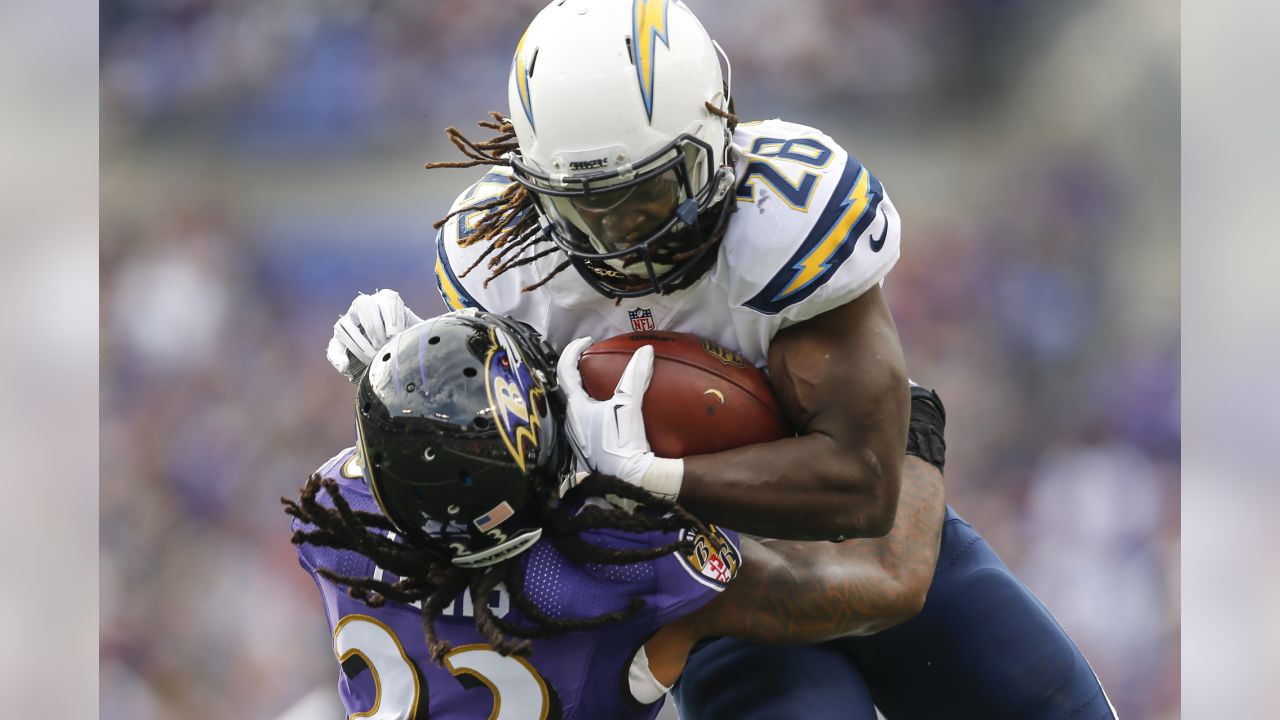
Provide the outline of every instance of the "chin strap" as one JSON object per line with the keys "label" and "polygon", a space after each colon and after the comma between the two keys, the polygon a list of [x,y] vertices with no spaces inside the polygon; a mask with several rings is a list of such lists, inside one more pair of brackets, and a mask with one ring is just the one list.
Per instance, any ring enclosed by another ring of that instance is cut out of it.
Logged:
{"label": "chin strap", "polygon": [[532,528],[499,544],[487,549],[472,553],[461,554],[452,558],[452,563],[458,567],[467,568],[477,568],[491,566],[516,555],[528,549],[538,541],[542,534],[542,528]]}

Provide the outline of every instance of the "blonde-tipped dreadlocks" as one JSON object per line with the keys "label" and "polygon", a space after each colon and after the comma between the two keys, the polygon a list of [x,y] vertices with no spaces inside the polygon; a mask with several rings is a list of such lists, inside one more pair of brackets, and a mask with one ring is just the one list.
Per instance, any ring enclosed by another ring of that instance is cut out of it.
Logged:
{"label": "blonde-tipped dreadlocks", "polygon": [[[483,261],[488,260],[489,275],[484,282],[484,286],[511,268],[529,264],[559,251],[558,247],[540,231],[532,194],[520,183],[513,183],[497,196],[457,208],[434,223],[433,227],[439,231],[454,216],[473,211],[483,211],[484,215],[473,232],[466,237],[459,237],[459,245],[465,248],[482,241],[488,244],[478,258],[458,275],[464,278]],[[444,131],[452,143],[468,160],[429,162],[423,168],[468,168],[485,165],[512,166],[508,154],[518,148],[514,127],[501,113],[490,111],[490,119],[477,122],[478,126],[498,133],[493,137],[480,143],[470,140],[457,127],[451,126]],[[707,101],[706,107],[709,112],[728,121],[728,129],[731,134],[739,122],[730,99],[729,110],[723,110]],[[542,279],[523,288],[523,292],[535,291],[569,266],[572,261],[567,257]],[[525,251],[544,243],[552,245],[528,255]]]}
{"label": "blonde-tipped dreadlocks", "polygon": [[[485,213],[472,234],[458,241],[463,248],[481,241],[488,244],[479,257],[459,275],[463,278],[487,258],[490,275],[484,282],[485,286],[508,269],[531,263],[558,250],[554,245],[522,258],[523,251],[538,244],[551,242],[539,230],[533,197],[528,190],[518,183],[513,183],[498,196],[458,208],[434,223],[434,228],[439,229],[453,217],[466,212],[481,211]],[[485,165],[512,166],[507,154],[518,148],[512,123],[497,112],[490,112],[491,119],[477,122],[479,127],[495,131],[497,135],[485,141],[475,143],[454,126],[447,127],[446,133],[450,140],[468,160],[458,161],[429,162],[424,165],[425,169],[448,168],[467,168]],[[522,290],[535,290],[570,265],[570,260],[566,259],[544,278]]]}

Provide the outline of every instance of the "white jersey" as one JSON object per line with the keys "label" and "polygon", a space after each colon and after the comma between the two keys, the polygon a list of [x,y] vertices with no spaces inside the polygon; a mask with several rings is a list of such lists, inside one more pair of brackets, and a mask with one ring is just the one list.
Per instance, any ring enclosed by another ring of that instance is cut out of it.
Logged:
{"label": "white jersey", "polygon": [[[765,366],[770,342],[779,330],[854,300],[884,278],[899,257],[900,227],[898,214],[878,181],[830,137],[816,129],[776,119],[738,125],[733,137],[738,203],[711,268],[689,287],[666,295],[654,294],[614,302],[591,287],[572,267],[531,293],[521,290],[545,278],[565,257],[559,252],[505,272],[484,286],[489,274],[485,260],[464,277],[459,277],[485,251],[482,243],[462,248],[457,240],[473,231],[483,211],[462,213],[449,221],[437,236],[436,280],[446,304],[452,309],[476,307],[529,322],[556,349],[587,334],[599,340],[619,334],[654,329],[692,333],[741,352],[757,366]],[[456,200],[453,210],[493,197],[513,182],[507,168],[495,167]]]}

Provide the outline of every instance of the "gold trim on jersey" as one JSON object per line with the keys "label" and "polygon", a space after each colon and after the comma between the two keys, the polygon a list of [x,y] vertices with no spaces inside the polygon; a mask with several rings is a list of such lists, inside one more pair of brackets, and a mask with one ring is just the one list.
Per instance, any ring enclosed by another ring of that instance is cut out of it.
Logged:
{"label": "gold trim on jersey", "polygon": [[[409,710],[408,720],[415,720],[417,712],[417,701],[421,692],[421,683],[417,667],[408,655],[396,634],[387,624],[372,616],[361,614],[352,614],[344,617],[334,626],[333,633],[334,654],[337,654],[337,636],[348,623],[359,621],[372,623],[387,633],[405,662],[412,671],[414,704]],[[345,663],[350,657],[357,655],[364,660],[375,685],[375,700],[370,709],[361,712],[348,715],[348,720],[371,717],[379,711],[382,700],[382,685],[375,665],[366,653],[354,647],[337,656],[339,664]]]}
{"label": "gold trim on jersey", "polygon": [[[502,708],[502,695],[494,682],[476,669],[463,666],[455,667],[452,660],[453,656],[470,651],[486,651],[496,653],[492,645],[481,643],[473,643],[452,648],[444,657],[445,668],[455,677],[465,673],[472,676],[489,688],[494,698],[494,705],[487,720],[499,720]],[[529,661],[522,657],[513,654],[503,657],[507,660],[514,660],[523,666],[537,683],[541,694],[541,704],[538,720],[547,720],[550,708],[550,693],[545,680]]]}
{"label": "gold trim on jersey", "polygon": [[441,290],[443,299],[451,311],[461,310],[466,306],[457,287],[454,285],[445,269],[443,259],[438,255],[435,267],[435,274]]}

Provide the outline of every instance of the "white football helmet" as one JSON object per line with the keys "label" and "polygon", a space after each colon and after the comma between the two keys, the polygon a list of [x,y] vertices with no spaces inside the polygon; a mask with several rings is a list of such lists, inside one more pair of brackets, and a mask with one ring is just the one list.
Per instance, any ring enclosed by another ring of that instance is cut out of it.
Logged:
{"label": "white football helmet", "polygon": [[511,156],[516,179],[536,197],[542,227],[568,255],[586,280],[608,297],[627,297],[674,290],[696,278],[695,268],[705,269],[704,255],[716,244],[732,203],[733,169],[726,152],[731,137],[727,119],[708,110],[707,103],[727,113],[730,92],[720,65],[723,52],[681,0],[555,0],[537,15],[516,47],[509,83],[510,116],[520,148]]}

